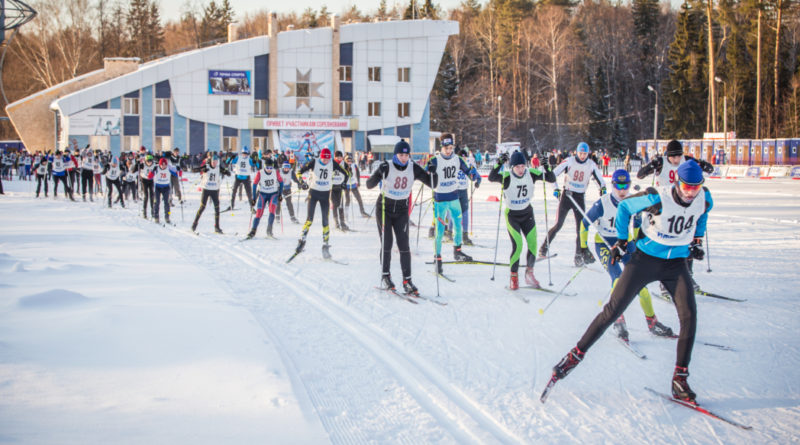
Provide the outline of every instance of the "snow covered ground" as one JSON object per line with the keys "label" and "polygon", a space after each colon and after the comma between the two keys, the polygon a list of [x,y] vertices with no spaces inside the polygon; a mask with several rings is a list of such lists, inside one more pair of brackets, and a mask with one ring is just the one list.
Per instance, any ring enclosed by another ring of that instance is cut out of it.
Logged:
{"label": "snow covered ground", "polygon": [[[416,305],[379,291],[378,239],[373,219],[354,218],[355,233],[332,232],[332,254],[349,266],[322,261],[319,216],[312,227],[306,251],[287,265],[301,227],[286,221],[276,224],[277,241],[264,238],[265,220],[255,240],[239,243],[248,229],[249,211],[222,214],[223,235],[213,235],[213,209],[207,209],[196,236],[188,228],[199,203],[193,176],[184,185],[190,198],[183,211],[172,209],[173,227],[161,227],[139,217],[140,207],[106,209],[102,204],[33,198],[29,182],[4,182],[6,196],[0,196],[0,443],[645,443],[793,443],[800,439],[800,275],[796,262],[800,248],[800,180],[708,180],[716,202],[709,221],[710,274],[706,262],[695,265],[695,278],[705,290],[748,300],[742,304],[698,296],[698,341],[731,346],[734,352],[696,344],[689,381],[702,405],[754,428],[747,432],[662,400],[643,390],[646,385],[668,393],[675,355],[675,341],[650,336],[640,306],[634,302],[626,313],[633,343],[648,356],[644,361],[625,350],[609,333],[594,346],[578,368],[556,386],[545,406],[537,400],[556,362],[575,344],[607,296],[610,281],[597,263],[581,272],[568,289],[578,295],[561,297],[541,316],[539,312],[553,295],[524,289],[528,305],[507,289],[508,268],[498,267],[493,282],[491,266],[444,266],[456,283],[438,282],[446,307],[423,301]],[[477,259],[492,261],[499,205],[486,199],[498,193],[498,186],[485,181],[474,198],[474,241],[481,246],[463,248]],[[579,270],[572,265],[574,227],[570,217],[552,245],[558,256],[535,267],[540,282],[558,290]],[[414,278],[424,295],[435,296],[437,287],[430,260],[434,249],[425,225],[416,248],[416,228],[411,228]],[[659,320],[677,330],[677,314],[669,303],[653,298]],[[507,261],[511,243],[501,228],[498,260]],[[534,206],[541,240],[544,232],[544,206],[540,198]],[[377,194],[363,191],[368,213]],[[392,262],[394,281],[401,281],[397,255]],[[556,200],[547,192],[551,225]],[[444,259],[452,259],[452,245],[444,244]],[[223,185],[223,208],[230,194]]]}

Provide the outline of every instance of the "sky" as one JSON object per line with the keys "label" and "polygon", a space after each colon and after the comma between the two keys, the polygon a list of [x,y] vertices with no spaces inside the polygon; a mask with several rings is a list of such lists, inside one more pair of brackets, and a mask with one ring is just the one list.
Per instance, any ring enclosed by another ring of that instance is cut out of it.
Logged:
{"label": "sky", "polygon": [[[300,13],[308,7],[318,11],[325,4],[330,11],[340,14],[355,4],[361,12],[374,12],[378,7],[381,0],[297,0],[285,3],[281,2],[265,2],[261,0],[229,0],[236,14],[236,19],[241,20],[246,13],[253,13],[264,9],[273,10],[279,13],[286,13],[294,11]],[[186,4],[203,5],[209,4],[210,0],[203,1],[197,0],[159,0],[162,11],[162,19],[167,20],[175,20],[179,18],[182,10],[186,9]],[[440,0],[433,3],[444,9],[451,9],[457,7],[462,0]],[[397,3],[405,5],[408,1],[399,1],[387,0],[388,8]]]}

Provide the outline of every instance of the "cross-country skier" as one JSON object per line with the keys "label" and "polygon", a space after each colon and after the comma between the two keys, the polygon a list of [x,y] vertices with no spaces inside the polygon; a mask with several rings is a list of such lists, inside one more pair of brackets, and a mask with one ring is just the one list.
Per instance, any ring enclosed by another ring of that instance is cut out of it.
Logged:
{"label": "cross-country skier", "polygon": [[[296,248],[296,253],[301,252],[305,246],[307,234],[313,222],[315,207],[319,202],[322,220],[323,244],[322,250],[324,258],[330,259],[329,240],[330,233],[328,217],[328,212],[330,208],[329,197],[332,186],[333,171],[335,170],[344,175],[346,181],[350,175],[337,163],[332,162],[330,149],[326,148],[321,149],[319,159],[312,159],[297,172],[298,180],[306,171],[313,171],[307,211],[307,219],[303,226],[301,237]],[[304,189],[310,188],[306,183],[301,181],[300,186]]]}
{"label": "cross-country skier", "polygon": [[499,172],[503,165],[509,159],[506,153],[501,154],[489,175],[489,181],[501,183],[506,206],[505,213],[507,228],[512,244],[512,250],[510,260],[510,289],[515,290],[519,289],[518,274],[520,259],[523,249],[523,237],[527,245],[525,280],[528,285],[539,289],[540,285],[534,274],[534,266],[536,258],[537,232],[533,209],[531,205],[535,182],[543,180],[554,183],[556,179],[548,164],[543,165],[543,170],[532,168],[528,168],[525,156],[518,151],[511,154],[510,163],[511,171]]}
{"label": "cross-country skier", "polygon": [[122,207],[124,208],[124,199],[122,190],[121,179],[122,171],[119,165],[119,160],[114,156],[109,163],[104,168],[102,172],[106,178],[106,182],[108,207],[112,208],[112,185],[116,187],[119,196],[118,199],[120,202]]}
{"label": "cross-country skier", "polygon": [[345,187],[345,206],[348,207],[351,205],[350,195],[352,194],[358,203],[362,217],[368,218],[370,216],[365,211],[361,195],[358,189],[360,186],[360,170],[357,163],[353,162],[352,156],[348,154],[345,158],[345,161],[349,167],[351,175]]}
{"label": "cross-country skier", "polygon": [[[469,221],[469,205],[470,201],[469,192],[469,183],[470,179],[463,171],[459,170],[458,175],[458,197],[461,208],[462,216],[462,238],[463,244],[469,246],[474,245],[468,235]],[[476,169],[474,160],[466,149],[462,149],[459,154],[471,171]]]}
{"label": "cross-country skier", "polygon": [[411,260],[408,231],[409,225],[409,199],[412,189],[414,180],[418,180],[431,187],[431,176],[419,165],[410,161],[410,145],[405,141],[401,140],[395,146],[392,161],[383,161],[366,182],[367,189],[371,189],[381,183],[381,193],[377,200],[376,207],[376,220],[379,233],[382,238],[382,285],[387,289],[395,290],[395,286],[391,279],[390,272],[391,253],[393,244],[393,232],[400,255],[400,261],[403,278],[404,293],[418,295],[418,290],[411,280]]}
{"label": "cross-country skier", "polygon": [[152,179],[155,187],[155,195],[153,211],[154,222],[159,223],[159,214],[160,202],[163,201],[164,207],[164,215],[166,223],[170,224],[170,215],[169,194],[172,176],[177,176],[177,172],[169,166],[168,160],[163,157],[159,159],[158,165],[150,174],[150,179]]}
{"label": "cross-country skier", "polygon": [[82,197],[84,202],[86,201],[87,189],[89,194],[90,201],[92,201],[93,203],[94,167],[95,160],[94,155],[88,145],[86,146],[80,157],[80,161],[81,173],[80,171]]}
{"label": "cross-country skier", "polygon": [[251,193],[251,175],[253,171],[259,169],[259,165],[251,158],[248,148],[245,146],[240,153],[229,161],[232,171],[235,175],[234,185],[232,190],[230,210],[234,208],[236,194],[240,187],[244,187],[247,197],[251,212],[254,212],[254,198]]}
{"label": "cross-country skier", "polygon": [[[282,190],[283,202],[285,202],[292,222],[297,224],[299,222],[295,216],[292,201],[292,182],[299,184],[297,177],[295,174],[293,166],[290,162],[283,162],[281,169],[281,176],[283,179],[283,186]],[[281,207],[279,203],[276,214],[278,218],[282,218],[281,213]]]}
{"label": "cross-country skier", "polygon": [[142,189],[143,211],[143,218],[147,219],[147,211],[149,206],[152,217],[157,217],[157,214],[154,210],[154,185],[152,175],[156,167],[152,155],[148,153],[144,156],[144,160],[137,163],[134,171],[139,173]]}
{"label": "cross-country skier", "polygon": [[434,214],[436,221],[436,227],[435,244],[436,248],[435,257],[437,273],[442,274],[441,244],[444,232],[447,225],[445,221],[448,217],[453,219],[455,232],[454,245],[454,260],[459,261],[472,261],[472,257],[462,252],[463,229],[462,224],[462,212],[458,192],[458,171],[462,172],[475,182],[475,186],[479,187],[481,179],[475,168],[469,168],[463,160],[454,153],[454,139],[451,133],[446,133],[441,136],[441,153],[431,158],[427,165],[426,170],[431,174],[434,187]]}
{"label": "cross-country skier", "polygon": [[267,205],[269,214],[267,232],[268,237],[274,237],[272,231],[276,209],[282,199],[283,179],[278,169],[275,168],[275,161],[270,157],[265,159],[261,162],[262,166],[256,174],[254,180],[252,194],[257,197],[256,215],[253,219],[251,229],[247,236],[248,240],[255,236],[259,223]]}
{"label": "cross-country skier", "polygon": [[347,164],[343,164],[343,154],[341,151],[337,150],[334,155],[334,162],[347,172],[347,175],[341,174],[336,170],[333,171],[333,175],[331,191],[331,203],[333,207],[333,211],[334,221],[337,229],[344,231],[348,231],[349,227],[346,225],[345,214],[342,201],[342,194],[347,178],[352,177],[352,174]]}
{"label": "cross-country skier", "polygon": [[73,191],[69,184],[67,167],[72,160],[68,151],[62,152],[57,149],[51,160],[52,168],[52,175],[54,183],[54,199],[57,198],[58,182],[62,182],[64,186],[65,196],[68,196],[70,200],[75,201]]}
{"label": "cross-country skier", "polygon": [[171,189],[170,204],[173,205],[172,199],[172,195],[176,195],[182,204],[183,200],[181,191],[180,182],[182,178],[182,169],[180,163],[180,149],[176,146],[172,152],[168,152],[164,155],[168,160],[170,168],[175,170],[178,174],[175,176],[171,176]]}
{"label": "cross-country skier", "polygon": [[690,256],[699,259],[703,259],[702,238],[706,229],[707,216],[713,205],[711,194],[703,185],[704,179],[701,167],[695,161],[686,161],[677,170],[677,182],[670,188],[649,188],[622,201],[618,207],[615,223],[617,241],[612,248],[610,255],[610,264],[616,264],[627,252],[631,218],[642,211],[642,233],[636,243],[636,250],[620,276],[608,302],[601,313],[597,315],[575,347],[553,368],[553,381],[564,378],[583,360],[584,355],[604,332],[624,311],[642,287],[653,281],[662,281],[672,293],[680,322],[676,359],[672,382],[672,393],[675,398],[694,403],[696,395],[687,384],[688,370],[696,329],[696,305],[692,281],[685,259]]}
{"label": "cross-country skier", "polygon": [[36,194],[36,198],[38,198],[40,194],[42,183],[44,184],[44,196],[47,197],[48,195],[48,187],[47,176],[51,169],[51,166],[46,156],[42,156],[38,163],[34,165],[34,169],[36,176],[37,183]]}
{"label": "cross-country skier", "polygon": [[[596,163],[589,158],[590,148],[585,142],[580,142],[577,147],[577,153],[561,162],[553,171],[556,178],[562,173],[566,173],[564,190],[556,189],[554,195],[559,201],[556,223],[549,231],[539,251],[539,256],[544,257],[548,255],[550,244],[562,227],[569,211],[572,210],[575,219],[576,233],[576,246],[574,262],[578,267],[595,261],[589,249],[581,249],[580,236],[580,223],[585,205],[585,194],[590,179],[594,178],[600,188],[600,196],[606,194],[606,186],[599,168]],[[568,193],[572,200],[562,195]],[[575,208],[574,200],[581,209]]]}
{"label": "cross-country skier", "polygon": [[132,157],[128,157],[123,166],[123,188],[125,196],[129,199],[132,199],[135,203],[138,199],[138,188],[136,183],[137,179],[135,171],[135,161]]}
{"label": "cross-country skier", "polygon": [[201,184],[202,192],[201,199],[201,203],[191,227],[192,231],[196,231],[199,220],[206,206],[209,197],[214,205],[214,210],[215,232],[222,234],[219,222],[220,209],[219,192],[221,181],[223,176],[229,176],[230,172],[222,166],[217,155],[213,155],[209,162],[202,165],[198,170],[202,175]]}
{"label": "cross-country skier", "polygon": [[[630,191],[631,181],[629,173],[624,169],[619,169],[613,172],[611,182],[611,192],[603,196],[593,204],[581,222],[581,248],[587,248],[588,234],[588,227],[597,222],[597,233],[595,237],[595,250],[598,257],[610,276],[613,289],[622,271],[621,265],[627,265],[636,249],[636,243],[630,243],[628,251],[620,260],[611,265],[609,246],[613,246],[617,241],[617,231],[614,224],[619,203],[626,198]],[[651,296],[646,286],[639,291],[639,301],[646,318],[647,325],[652,334],[660,336],[673,336],[672,330],[658,321],[653,309]],[[618,336],[627,342],[629,338],[625,318],[622,314],[614,323],[613,327]],[[633,220],[634,233],[632,238],[636,238],[640,229],[641,219],[640,215],[634,215]]]}

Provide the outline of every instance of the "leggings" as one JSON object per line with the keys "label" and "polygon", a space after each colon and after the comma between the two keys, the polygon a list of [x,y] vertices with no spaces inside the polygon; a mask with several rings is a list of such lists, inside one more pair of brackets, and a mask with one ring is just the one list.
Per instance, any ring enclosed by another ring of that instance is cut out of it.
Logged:
{"label": "leggings", "polygon": [[112,184],[116,187],[121,205],[124,207],[124,199],[121,184],[120,178],[113,180],[106,178],[106,184],[108,192],[107,191],[108,199],[108,206],[111,207],[112,203]]}
{"label": "leggings", "polygon": [[234,185],[232,190],[231,203],[231,208],[235,207],[234,206],[235,198],[237,191],[240,187],[244,187],[245,191],[247,195],[249,205],[252,207],[254,204],[251,188],[252,188],[250,178],[242,179],[236,177]]}
{"label": "leggings", "polygon": [[330,192],[328,191],[321,191],[312,189],[309,193],[308,198],[307,219],[302,229],[302,239],[305,239],[308,232],[313,221],[316,206],[317,202],[320,205],[323,229],[323,240],[327,245],[329,238],[329,225],[328,212],[330,208],[329,198]]}
{"label": "leggings", "polygon": [[143,209],[143,215],[146,219],[147,215],[148,201],[152,216],[156,216],[154,210],[154,185],[153,180],[145,179],[141,180],[142,187]]}
{"label": "leggings", "polygon": [[537,239],[537,231],[532,208],[530,207],[520,210],[505,209],[507,228],[512,244],[512,252],[510,258],[510,267],[512,274],[518,271],[523,248],[523,237],[527,243],[526,260],[527,267],[533,267],[535,262]]}
{"label": "leggings", "polygon": [[269,216],[268,221],[268,229],[271,229],[275,218],[276,207],[278,206],[278,193],[265,193],[259,192],[258,194],[257,209],[255,217],[254,216],[251,231],[254,233],[257,229],[261,218],[262,218],[265,208],[268,207]]}
{"label": "leggings", "polygon": [[85,197],[87,193],[87,186],[88,188],[88,192],[90,196],[93,194],[93,184],[94,180],[93,175],[93,171],[91,170],[81,169],[81,185],[82,195]]}
{"label": "leggings", "polygon": [[331,190],[330,194],[331,200],[333,207],[333,214],[334,218],[337,228],[342,226],[340,225],[346,222],[345,221],[344,210],[342,204],[342,187],[334,185]]}
{"label": "leggings", "polygon": [[219,228],[219,215],[220,207],[219,194],[219,190],[209,190],[203,189],[201,199],[201,204],[197,211],[195,219],[192,228],[196,228],[199,220],[206,207],[208,199],[210,198],[214,206],[215,212],[215,228]]}
{"label": "leggings", "polygon": [[36,195],[38,198],[41,188],[43,182],[44,186],[44,190],[45,196],[47,196],[48,190],[48,182],[46,179],[46,175],[44,175],[36,174],[37,184]]}
{"label": "leggings", "polygon": [[169,222],[170,209],[169,202],[169,198],[170,186],[163,186],[161,187],[155,187],[155,197],[153,210],[153,214],[154,218],[159,218],[160,209],[160,202],[163,201],[164,207],[164,212],[165,220]]}
{"label": "leggings", "polygon": [[436,222],[436,232],[435,243],[437,256],[441,256],[441,249],[442,239],[445,229],[446,219],[450,216],[453,220],[455,230],[454,239],[454,243],[457,247],[461,246],[463,232],[461,220],[462,216],[460,201],[453,200],[452,201],[434,202],[434,210]]}
{"label": "leggings", "polygon": [[673,296],[680,323],[675,366],[688,367],[690,361],[696,330],[697,315],[695,297],[692,281],[685,258],[664,259],[650,256],[638,249],[632,256],[631,260],[624,269],[613,290],[609,301],[591,323],[577,345],[579,350],[586,352],[615,320],[621,315],[643,287],[654,281],[662,281]]}
{"label": "leggings", "polygon": [[72,190],[69,185],[67,174],[61,176],[53,175],[54,187],[54,196],[57,196],[58,185],[59,181],[63,182],[64,188],[64,194],[70,197],[74,196],[73,195]]}
{"label": "leggings", "polygon": [[[411,278],[411,261],[408,230],[409,225],[408,206],[407,201],[403,200],[385,199],[386,210],[383,209],[382,200],[379,196],[376,206],[376,221],[379,233],[383,237],[382,242],[382,272],[385,276],[390,273],[391,254],[393,243],[393,231],[396,239],[397,245],[400,255],[400,260],[401,268],[404,280]],[[386,221],[384,226],[382,219]]]}
{"label": "leggings", "polygon": [[[289,214],[291,218],[295,218],[295,215],[291,197],[293,191],[289,188],[284,188],[283,193],[283,200],[286,204]],[[281,214],[281,207],[282,206],[278,205],[276,214],[279,215]]]}
{"label": "leggings", "polygon": [[348,206],[351,204],[350,197],[351,192],[355,197],[355,198],[358,203],[361,213],[366,213],[364,207],[360,193],[357,187],[352,188],[345,188],[345,205]]}
{"label": "leggings", "polygon": [[[571,210],[575,219],[576,233],[576,253],[580,251],[580,224],[582,217],[581,211],[585,210],[584,197],[584,193],[579,193],[568,191],[564,191],[559,201],[556,224],[548,231],[545,243],[548,249],[555,236],[562,227],[569,211]],[[569,194],[582,210],[580,211],[576,208],[570,199],[565,195]]]}

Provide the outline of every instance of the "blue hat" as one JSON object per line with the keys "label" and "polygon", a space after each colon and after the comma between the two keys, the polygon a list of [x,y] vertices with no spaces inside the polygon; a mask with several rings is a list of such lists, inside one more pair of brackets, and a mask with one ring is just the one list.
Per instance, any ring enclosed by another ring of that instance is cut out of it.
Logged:
{"label": "blue hat", "polygon": [[587,143],[583,142],[580,142],[577,146],[577,147],[576,151],[579,153],[583,152],[585,153],[589,153],[590,151],[590,149]]}
{"label": "blue hat", "polygon": [[410,154],[410,148],[409,144],[405,141],[403,140],[399,140],[401,141],[397,142],[394,148],[394,154]]}
{"label": "blue hat", "polygon": [[282,168],[289,169],[291,168],[291,164],[289,162],[285,162],[282,164]]}
{"label": "blue hat", "polygon": [[680,181],[686,184],[693,185],[701,184],[705,181],[701,167],[693,160],[689,160],[678,167],[677,172]]}
{"label": "blue hat", "polygon": [[510,160],[510,166],[514,167],[513,166],[522,164],[526,164],[526,161],[524,156],[521,152],[517,151],[511,155]]}
{"label": "blue hat", "polygon": [[242,149],[242,153],[246,154],[249,153],[249,150],[247,146],[244,146]]}
{"label": "blue hat", "polygon": [[[615,186],[620,185],[626,185],[623,187],[620,189],[624,189],[629,186],[631,182],[630,175],[625,169],[619,169],[614,171],[612,175],[612,182]],[[617,187],[619,189],[621,188]]]}

